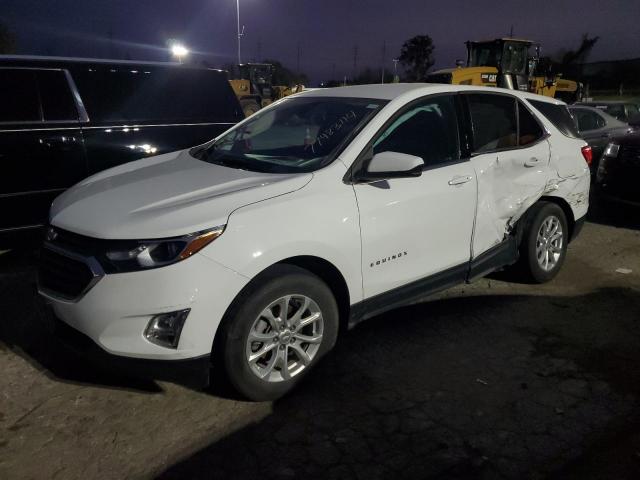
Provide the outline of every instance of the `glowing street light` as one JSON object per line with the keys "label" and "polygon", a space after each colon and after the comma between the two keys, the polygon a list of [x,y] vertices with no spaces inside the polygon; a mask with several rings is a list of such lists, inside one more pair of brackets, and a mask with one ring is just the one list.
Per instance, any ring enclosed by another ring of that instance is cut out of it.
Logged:
{"label": "glowing street light", "polygon": [[173,43],[171,46],[171,52],[173,56],[177,58],[180,63],[182,63],[182,59],[189,54],[189,50],[183,45],[179,43]]}

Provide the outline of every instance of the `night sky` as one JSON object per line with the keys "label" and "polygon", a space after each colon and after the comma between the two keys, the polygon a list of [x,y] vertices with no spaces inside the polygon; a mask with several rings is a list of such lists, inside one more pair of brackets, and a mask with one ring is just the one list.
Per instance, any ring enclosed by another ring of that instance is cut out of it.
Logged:
{"label": "night sky", "polygon": [[[366,67],[381,68],[384,41],[386,45],[385,65],[389,69],[393,68],[392,58],[398,56],[403,41],[417,34],[428,34],[434,39],[436,67],[453,66],[456,58],[466,58],[463,42],[468,39],[488,39],[507,35],[513,25],[514,36],[542,42],[543,55],[553,55],[562,49],[576,48],[583,33],[602,36],[590,56],[589,61],[640,57],[640,0],[610,0],[494,1],[486,2],[455,0],[438,1],[414,0],[240,0],[241,22],[246,28],[242,43],[243,61],[275,57],[295,71],[300,51],[300,70],[308,74],[314,82],[352,74],[354,70],[354,51],[357,45],[356,72]],[[0,20],[17,35],[19,54],[32,54],[161,60],[169,59],[166,44],[168,38],[179,39],[195,52],[193,60],[207,59],[212,66],[222,66],[236,59],[236,0],[0,0]]]}

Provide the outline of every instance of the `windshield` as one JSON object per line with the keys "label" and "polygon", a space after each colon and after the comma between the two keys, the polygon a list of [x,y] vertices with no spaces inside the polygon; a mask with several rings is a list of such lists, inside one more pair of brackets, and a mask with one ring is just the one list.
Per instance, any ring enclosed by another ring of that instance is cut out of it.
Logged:
{"label": "windshield", "polygon": [[193,150],[191,155],[204,161],[247,170],[276,173],[292,173],[313,171],[330,163],[351,138],[379,111],[386,101],[357,98],[298,97],[285,99],[273,108],[259,112],[246,121],[215,141]]}

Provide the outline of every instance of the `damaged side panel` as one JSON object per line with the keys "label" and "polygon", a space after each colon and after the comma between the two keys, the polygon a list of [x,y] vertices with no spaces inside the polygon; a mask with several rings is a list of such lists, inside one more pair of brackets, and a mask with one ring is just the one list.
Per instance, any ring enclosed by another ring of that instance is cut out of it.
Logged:
{"label": "damaged side panel", "polygon": [[475,228],[472,245],[472,257],[474,258],[503,240],[517,220],[543,195],[554,187],[557,174],[550,166],[550,148],[547,140],[543,140],[530,147],[478,155],[472,158],[478,184],[478,197]]}
{"label": "damaged side panel", "polygon": [[573,145],[560,145],[557,151],[570,152],[562,156],[554,154],[547,139],[529,147],[477,155],[471,159],[476,172],[478,199],[471,254],[474,258],[501,242],[525,212],[543,196],[556,196],[566,199],[571,206],[575,219],[581,218],[587,212],[590,177],[588,168],[580,153],[580,148],[583,143],[579,140],[564,138],[560,142],[569,142]]}

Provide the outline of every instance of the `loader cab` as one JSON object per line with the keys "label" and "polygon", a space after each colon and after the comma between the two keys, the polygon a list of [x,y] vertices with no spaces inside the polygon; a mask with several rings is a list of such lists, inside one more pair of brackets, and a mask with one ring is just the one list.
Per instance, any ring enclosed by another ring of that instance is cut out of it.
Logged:
{"label": "loader cab", "polygon": [[250,63],[248,64],[242,64],[238,66],[239,69],[240,79],[249,81],[250,83],[252,93],[255,93],[259,95],[264,99],[266,98],[271,99],[272,95],[271,86],[272,88],[273,66],[270,64],[260,64]]}
{"label": "loader cab", "polygon": [[466,42],[468,56],[467,61],[467,67],[494,67],[498,70],[497,87],[527,91],[529,81],[528,77],[530,65],[529,48],[534,42],[508,38],[479,42]]}

